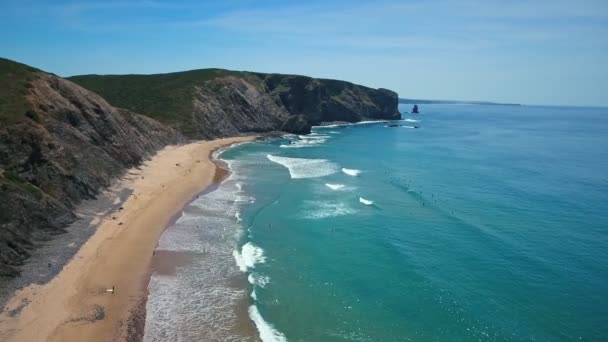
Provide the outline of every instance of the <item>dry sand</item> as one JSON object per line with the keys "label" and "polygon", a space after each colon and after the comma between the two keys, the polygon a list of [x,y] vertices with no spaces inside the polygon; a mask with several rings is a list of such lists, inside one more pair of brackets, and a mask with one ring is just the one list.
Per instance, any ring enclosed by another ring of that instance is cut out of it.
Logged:
{"label": "dry sand", "polygon": [[[137,340],[141,335],[144,319],[141,314],[145,306],[152,254],[163,231],[188,202],[218,179],[215,164],[208,158],[213,150],[236,143],[252,140],[255,137],[238,137],[164,148],[139,170],[131,170],[129,179],[123,180],[125,186],[134,192],[125,202],[122,210],[107,215],[99,225],[95,233],[56,277],[44,285],[32,285],[20,290],[13,296],[0,316],[0,341],[116,341]],[[115,288],[114,294],[105,290]]]}

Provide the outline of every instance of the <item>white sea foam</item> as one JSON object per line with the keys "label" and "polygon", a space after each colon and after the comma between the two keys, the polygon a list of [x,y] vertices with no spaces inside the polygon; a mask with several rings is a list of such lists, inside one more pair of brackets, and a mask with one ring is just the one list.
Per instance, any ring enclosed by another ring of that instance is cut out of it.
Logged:
{"label": "white sea foam", "polygon": [[354,124],[358,125],[368,124],[381,123],[388,122],[388,120],[369,120],[365,121],[361,121]]}
{"label": "white sea foam", "polygon": [[337,165],[325,159],[315,159],[295,158],[281,157],[268,154],[267,158],[271,161],[286,167],[289,171],[291,178],[311,178],[327,176],[336,172],[337,170]]}
{"label": "white sea foam", "polygon": [[334,134],[340,134],[340,132],[338,131],[330,131],[327,133]]}
{"label": "white sea foam", "polygon": [[373,205],[374,202],[370,200],[365,199],[361,197],[359,199],[360,203],[364,204],[365,205]]}
{"label": "white sea foam", "polygon": [[256,289],[252,290],[251,295],[250,293],[251,298],[255,301],[257,301],[257,296],[255,290]]}
{"label": "white sea foam", "polygon": [[270,278],[267,276],[259,275],[251,273],[248,276],[248,281],[250,284],[259,286],[263,288],[270,282]]}
{"label": "white sea foam", "polygon": [[341,184],[334,184],[326,183],[325,185],[331,189],[334,190],[343,190],[345,187],[345,185]]}
{"label": "white sea foam", "polygon": [[361,172],[360,170],[354,169],[342,168],[342,172],[348,175],[353,176],[358,176]]}
{"label": "white sea foam", "polygon": [[306,207],[302,210],[304,213],[304,218],[311,219],[321,219],[331,217],[335,217],[349,215],[355,213],[355,210],[349,206],[345,203],[341,202],[313,201],[306,201]]}
{"label": "white sea foam", "polygon": [[400,127],[406,128],[413,129],[416,128],[414,126],[410,126],[405,125]]}
{"label": "white sea foam", "polygon": [[255,324],[258,330],[260,337],[263,342],[287,342],[285,335],[278,331],[270,324],[263,319],[256,306],[252,305],[249,309],[249,315],[252,320]]}
{"label": "white sea foam", "polygon": [[238,212],[235,212],[235,217],[237,222],[241,222],[242,220],[240,213],[241,212],[236,211]]}
{"label": "white sea foam", "polygon": [[313,128],[333,128],[338,127],[354,125],[351,123],[342,123],[340,124],[335,124],[325,125],[317,126],[313,126]]}
{"label": "white sea foam", "polygon": [[253,203],[252,201],[256,200],[253,197],[249,196],[247,196],[237,195],[234,200],[234,202],[248,202]]}
{"label": "white sea foam", "polygon": [[293,140],[288,144],[283,144],[279,146],[282,148],[295,148],[310,147],[318,145],[325,143],[330,136],[326,135],[321,135],[317,133],[312,133],[309,135],[299,135],[297,140]]}
{"label": "white sea foam", "polygon": [[403,119],[403,121],[408,122],[419,122],[419,120],[407,118],[405,119]]}
{"label": "white sea foam", "polygon": [[254,245],[250,242],[248,242],[242,246],[241,252],[235,249],[233,252],[234,257],[237,265],[242,272],[246,272],[249,268],[254,268],[256,264],[260,263],[264,263],[266,259],[263,249]]}

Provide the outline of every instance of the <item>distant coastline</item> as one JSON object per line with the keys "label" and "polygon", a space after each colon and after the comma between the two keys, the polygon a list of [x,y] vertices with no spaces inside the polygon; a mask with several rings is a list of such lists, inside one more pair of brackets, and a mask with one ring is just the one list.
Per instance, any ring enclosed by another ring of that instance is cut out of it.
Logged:
{"label": "distant coastline", "polygon": [[398,103],[401,104],[457,104],[480,105],[487,105],[510,106],[521,106],[521,104],[511,103],[501,103],[485,101],[466,101],[444,100],[439,100],[417,99],[411,99],[399,98]]}

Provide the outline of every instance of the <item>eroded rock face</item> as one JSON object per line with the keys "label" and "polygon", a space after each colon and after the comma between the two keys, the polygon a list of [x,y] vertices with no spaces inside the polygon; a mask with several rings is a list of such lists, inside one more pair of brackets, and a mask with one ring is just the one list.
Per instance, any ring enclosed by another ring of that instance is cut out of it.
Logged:
{"label": "eroded rock face", "polygon": [[29,256],[29,252],[36,244],[62,232],[62,228],[76,219],[72,209],[83,199],[92,199],[114,179],[128,168],[138,165],[163,146],[181,141],[183,136],[176,131],[144,116],[112,107],[99,96],[69,81],[41,72],[32,83],[27,98],[32,108],[23,119],[0,128],[0,212],[0,275],[8,276],[16,274],[18,266]]}
{"label": "eroded rock face", "polygon": [[263,132],[279,130],[297,134],[308,134],[312,125],[333,121],[355,122],[372,119],[400,119],[400,114],[397,109],[398,97],[396,93],[385,89],[373,89],[342,81],[316,79],[302,76],[297,76],[262,74],[248,74],[243,77],[228,76],[207,81],[196,87],[193,101],[192,124],[187,131],[182,130],[186,136],[209,138],[235,135],[245,132]]}

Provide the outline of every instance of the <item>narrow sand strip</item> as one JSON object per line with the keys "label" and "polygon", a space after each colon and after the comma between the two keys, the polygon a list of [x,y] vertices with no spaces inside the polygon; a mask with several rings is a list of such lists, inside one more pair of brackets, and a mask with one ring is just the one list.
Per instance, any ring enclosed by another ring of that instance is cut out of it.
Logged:
{"label": "narrow sand strip", "polygon": [[[209,157],[213,150],[236,143],[253,140],[255,137],[239,137],[168,147],[162,150],[139,170],[131,170],[123,183],[134,192],[126,201],[121,210],[104,218],[94,234],[57,276],[43,286],[32,285],[19,291],[13,296],[0,316],[0,341],[124,341],[138,329],[138,312],[145,304],[152,254],[163,231],[171,221],[192,198],[213,183],[216,167]],[[9,311],[27,304],[18,315],[11,316]],[[105,290],[115,288],[114,294]]]}

